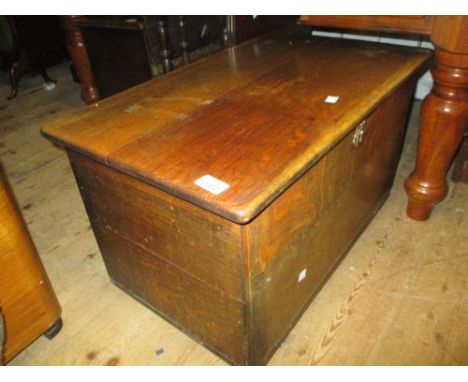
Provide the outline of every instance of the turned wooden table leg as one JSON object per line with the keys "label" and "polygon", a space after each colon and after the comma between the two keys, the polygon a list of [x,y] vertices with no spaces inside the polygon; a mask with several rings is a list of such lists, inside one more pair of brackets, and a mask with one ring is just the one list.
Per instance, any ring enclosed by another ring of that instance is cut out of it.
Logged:
{"label": "turned wooden table leg", "polygon": [[30,65],[25,53],[24,50],[22,50],[17,61],[12,64],[9,70],[9,78],[11,87],[11,91],[9,96],[7,96],[7,99],[10,100],[16,97],[19,83],[21,77],[30,70]]}
{"label": "turned wooden table leg", "polygon": [[185,18],[184,16],[178,16],[178,24],[180,32],[180,45],[183,65],[185,65],[190,64],[191,60],[190,59],[190,54],[188,50],[189,46],[187,35],[187,32]]}
{"label": "turned wooden table leg", "polygon": [[163,73],[167,73],[173,70],[173,66],[171,58],[171,53],[169,47],[168,39],[167,35],[168,35],[166,18],[161,17],[158,21],[158,27],[160,43],[162,60],[163,68]]}
{"label": "turned wooden table leg", "polygon": [[99,94],[95,82],[85,45],[79,28],[75,25],[74,20],[79,16],[60,16],[61,24],[66,33],[66,40],[67,48],[82,86],[81,97],[87,105],[99,101]]}
{"label": "turned wooden table leg", "polygon": [[11,91],[9,96],[7,96],[7,99],[10,100],[16,97],[19,83],[21,76],[29,71],[30,71],[30,61],[27,56],[26,52],[23,46],[18,39],[20,39],[16,24],[13,16],[8,16],[7,19],[13,38],[13,47],[11,55],[14,57],[13,62],[9,70],[9,78],[11,87]]}
{"label": "turned wooden table leg", "polygon": [[467,56],[448,52],[437,48],[435,55],[435,62],[431,70],[434,80],[434,87],[432,91],[425,99],[422,105],[418,149],[416,165],[415,169],[405,182],[405,188],[409,197],[407,213],[410,218],[417,220],[424,220],[428,219],[434,206],[445,198],[448,190],[446,175],[447,170],[461,142],[468,120],[468,63]]}

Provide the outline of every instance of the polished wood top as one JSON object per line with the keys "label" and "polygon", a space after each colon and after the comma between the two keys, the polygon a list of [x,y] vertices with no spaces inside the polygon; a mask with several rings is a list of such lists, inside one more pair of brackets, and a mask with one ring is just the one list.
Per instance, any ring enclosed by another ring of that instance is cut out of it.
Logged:
{"label": "polished wood top", "polygon": [[[250,221],[362,120],[393,90],[424,65],[431,54],[425,50],[356,41],[317,38],[295,39],[278,35],[270,35],[232,48],[106,99],[50,124],[42,130],[45,135],[60,144],[238,223]],[[222,192],[215,195],[194,183],[207,174],[230,186]],[[328,96],[340,97],[336,103],[324,102]]]}
{"label": "polished wood top", "polygon": [[364,30],[392,33],[400,33],[422,35],[430,35],[432,31],[434,20],[440,16],[415,15],[399,15],[395,16],[385,15],[340,16],[330,16],[322,15],[320,16],[304,15],[299,17],[299,23],[307,25],[311,25],[323,27],[327,27]]}

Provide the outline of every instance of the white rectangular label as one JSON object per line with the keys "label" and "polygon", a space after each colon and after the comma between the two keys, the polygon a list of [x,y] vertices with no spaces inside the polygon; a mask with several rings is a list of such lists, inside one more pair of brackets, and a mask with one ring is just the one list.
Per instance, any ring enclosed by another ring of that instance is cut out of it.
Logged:
{"label": "white rectangular label", "polygon": [[216,195],[220,194],[230,187],[228,184],[212,176],[208,175],[204,175],[204,176],[196,180],[194,183],[200,187]]}
{"label": "white rectangular label", "polygon": [[329,95],[325,100],[326,103],[333,103],[333,104],[337,102],[339,98],[339,96],[333,96]]}
{"label": "white rectangular label", "polygon": [[307,272],[307,268],[303,269],[299,274],[298,278],[298,282],[300,282],[304,280],[306,276]]}

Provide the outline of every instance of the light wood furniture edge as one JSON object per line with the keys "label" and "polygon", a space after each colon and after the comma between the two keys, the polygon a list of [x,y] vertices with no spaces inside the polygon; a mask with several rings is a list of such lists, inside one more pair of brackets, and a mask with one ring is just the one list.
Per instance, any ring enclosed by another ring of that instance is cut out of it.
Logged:
{"label": "light wood furniture edge", "polygon": [[44,268],[35,248],[17,204],[0,163],[0,210],[1,222],[0,235],[0,311],[3,316],[3,350],[0,355],[0,365],[7,363],[36,339],[43,334],[51,340],[62,328],[61,309],[60,305]]}

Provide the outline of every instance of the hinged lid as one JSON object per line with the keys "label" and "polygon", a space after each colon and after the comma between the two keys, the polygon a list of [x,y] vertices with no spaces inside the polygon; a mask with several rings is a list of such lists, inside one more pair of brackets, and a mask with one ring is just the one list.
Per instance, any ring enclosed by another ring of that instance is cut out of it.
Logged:
{"label": "hinged lid", "polygon": [[246,223],[252,219],[352,129],[388,95],[425,63],[430,55],[427,50],[346,40],[312,38],[307,40],[292,40],[279,36],[266,36],[227,50],[106,99],[48,125],[42,133],[71,149],[238,223]]}

